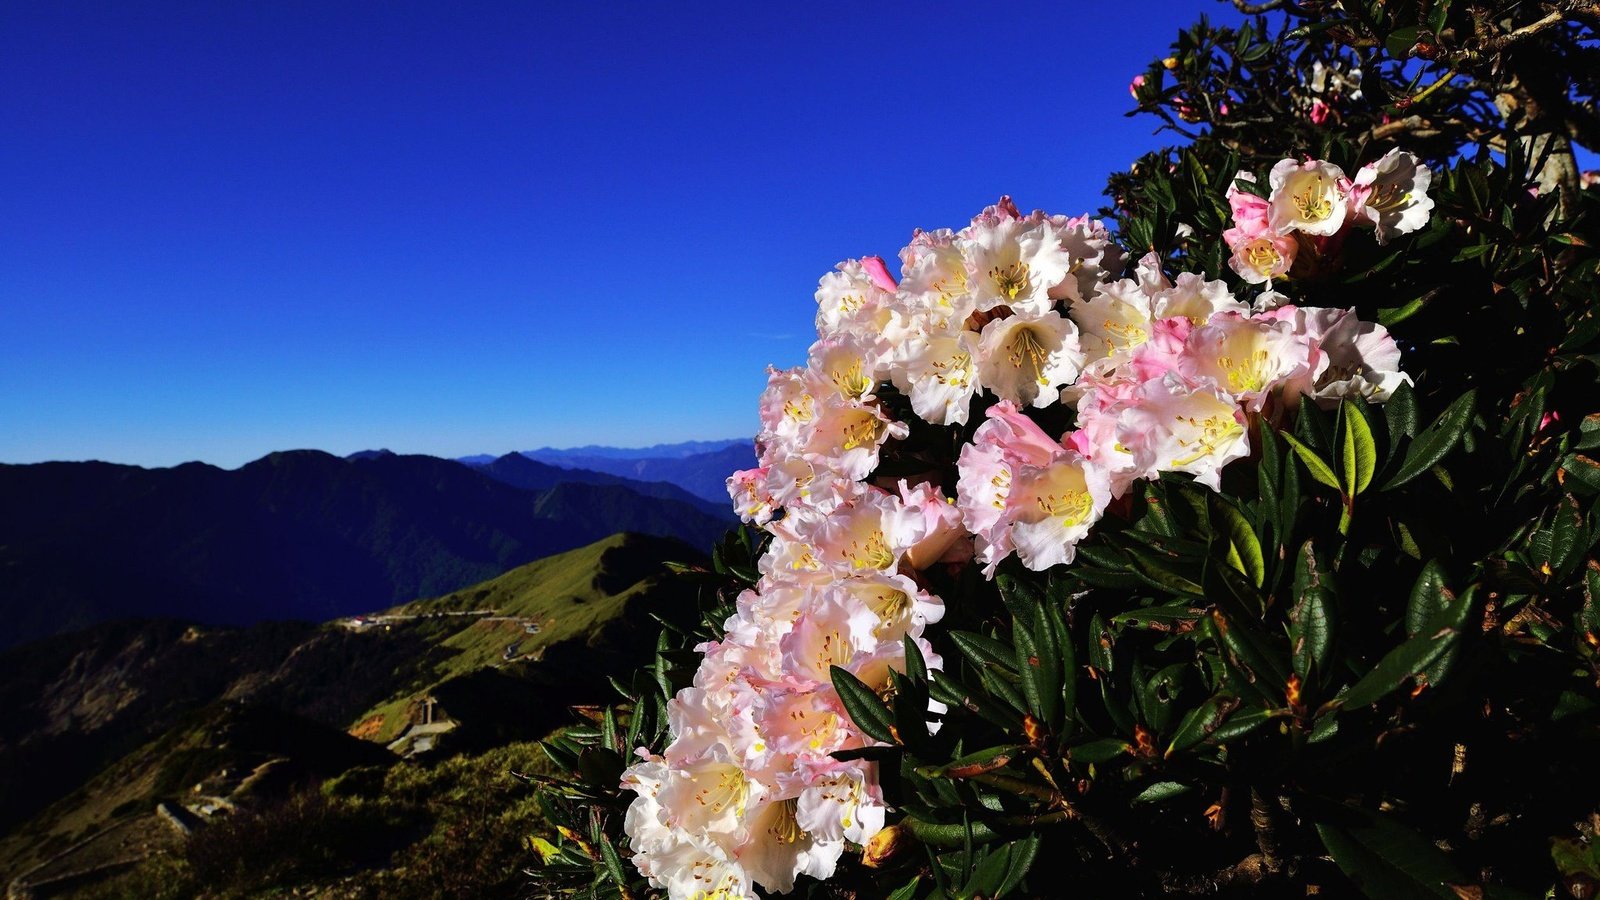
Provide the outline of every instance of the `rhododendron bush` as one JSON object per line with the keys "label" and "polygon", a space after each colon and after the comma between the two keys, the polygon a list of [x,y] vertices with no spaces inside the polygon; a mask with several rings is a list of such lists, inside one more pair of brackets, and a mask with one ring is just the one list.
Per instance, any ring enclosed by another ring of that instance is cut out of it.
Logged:
{"label": "rhododendron bush", "polygon": [[[1140,105],[1177,128],[1210,127],[1111,180],[1112,206],[1101,216],[1026,212],[1005,196],[963,225],[916,230],[894,261],[874,254],[839,263],[815,288],[817,337],[799,366],[770,370],[759,404],[758,466],[729,477],[729,496],[748,527],[717,547],[712,570],[683,570],[706,586],[706,621],[696,634],[663,633],[656,663],[621,688],[627,701],[546,745],[573,777],[550,782],[544,798],[558,833],[538,840],[541,882],[615,897],[734,898],[790,894],[875,897],[1132,896],[1239,891],[1265,895],[1494,896],[1559,889],[1591,897],[1600,878],[1594,760],[1600,759],[1600,566],[1593,560],[1600,489],[1594,194],[1547,176],[1553,140],[1502,126],[1499,141],[1387,129],[1397,98],[1463,91],[1464,56],[1430,88],[1397,63],[1427,36],[1438,55],[1450,53],[1457,20],[1434,4],[1404,15],[1331,5],[1335,29],[1258,21],[1239,31],[1197,26],[1132,86]],[[1294,118],[1274,129],[1232,128],[1282,99],[1274,84],[1304,78]]]}

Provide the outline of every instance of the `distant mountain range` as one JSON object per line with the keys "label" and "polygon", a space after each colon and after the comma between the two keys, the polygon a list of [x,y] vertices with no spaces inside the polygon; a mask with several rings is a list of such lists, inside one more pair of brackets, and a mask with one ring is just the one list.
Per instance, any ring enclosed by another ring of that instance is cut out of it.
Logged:
{"label": "distant mountain range", "polygon": [[162,616],[209,623],[243,624],[268,619],[323,619],[455,590],[527,562],[623,531],[677,538],[705,549],[730,525],[730,513],[670,485],[639,482],[611,474],[562,470],[513,456],[475,467],[450,460],[375,451],[342,458],[317,451],[276,452],[232,471],[195,462],[162,470],[94,462],[0,466],[0,647],[115,618]]}
{"label": "distant mountain range", "polygon": [[458,461],[477,467],[506,466],[506,461],[517,456],[563,469],[604,473],[640,482],[665,482],[676,486],[724,510],[729,509],[726,480],[734,471],[753,467],[757,463],[752,439],[733,439],[724,441],[699,441],[638,448],[622,448],[591,446],[564,449],[542,448],[495,457],[486,455],[463,457]]}

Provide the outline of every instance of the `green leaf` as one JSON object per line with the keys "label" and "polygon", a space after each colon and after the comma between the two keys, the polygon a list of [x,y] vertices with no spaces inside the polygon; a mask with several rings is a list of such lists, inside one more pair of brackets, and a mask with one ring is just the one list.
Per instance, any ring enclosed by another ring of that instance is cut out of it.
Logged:
{"label": "green leaf", "polygon": [[1127,753],[1131,750],[1131,745],[1126,741],[1120,739],[1106,738],[1091,741],[1069,748],[1067,752],[1068,758],[1071,762],[1091,764],[1103,763]]}
{"label": "green leaf", "polygon": [[925,768],[918,771],[931,777],[958,778],[968,778],[1004,767],[1025,750],[1025,746],[1018,744],[1008,744],[992,747],[965,755],[942,766]]}
{"label": "green leaf", "polygon": [[1265,577],[1265,568],[1261,545],[1254,530],[1238,509],[1218,494],[1212,494],[1212,521],[1218,528],[1219,534],[1225,542],[1225,557],[1228,563],[1245,575],[1258,587],[1262,585]]}
{"label": "green leaf", "polygon": [[1280,432],[1282,436],[1300,460],[1314,480],[1336,490],[1340,490],[1340,484],[1329,464],[1299,439],[1286,432]]}
{"label": "green leaf", "polygon": [[1389,55],[1398,60],[1408,59],[1412,47],[1417,43],[1419,30],[1415,25],[1397,29],[1389,34],[1385,40],[1384,46]]}
{"label": "green leaf", "polygon": [[1213,629],[1235,667],[1242,672],[1246,680],[1260,690],[1264,699],[1280,702],[1286,691],[1288,672],[1267,634],[1253,622],[1241,616],[1231,616],[1215,608],[1212,613]]}
{"label": "green leaf", "polygon": [[993,894],[995,898],[1005,897],[1018,887],[1036,858],[1041,835],[1035,834],[1015,842],[1011,846],[1011,858],[1005,878]]}
{"label": "green leaf", "polygon": [[837,666],[831,666],[830,671],[832,683],[852,721],[865,733],[877,740],[887,743],[897,743],[891,728],[893,720],[889,710],[874,692],[847,670]]}
{"label": "green leaf", "polygon": [[1223,695],[1217,695],[1210,698],[1186,715],[1175,730],[1163,756],[1167,757],[1200,743],[1217,730],[1230,713],[1240,705],[1237,699]]}
{"label": "green leaf", "polygon": [[1159,632],[1170,632],[1186,630],[1203,614],[1202,610],[1187,603],[1180,602],[1131,610],[1112,616],[1111,622],[1117,625]]}
{"label": "green leaf", "polygon": [[1059,659],[1054,648],[1043,645],[1021,619],[1015,619],[1013,627],[1013,640],[1017,670],[1021,676],[1022,689],[1030,712],[1042,723],[1055,722],[1059,708]]}
{"label": "green leaf", "polygon": [[1475,587],[1429,617],[1418,633],[1384,656],[1372,670],[1336,701],[1343,708],[1353,708],[1373,704],[1398,688],[1409,679],[1424,674],[1431,664],[1457,645],[1476,600]]}
{"label": "green leaf", "polygon": [[1405,460],[1396,473],[1381,489],[1386,491],[1404,485],[1437,464],[1460,442],[1471,422],[1477,390],[1472,388],[1447,407],[1440,417],[1419,435],[1408,450]]}
{"label": "green leaf", "polygon": [[1189,792],[1193,786],[1171,781],[1162,781],[1150,785],[1133,798],[1132,803],[1146,803],[1162,801]]}
{"label": "green leaf", "polygon": [[1343,491],[1347,496],[1356,497],[1369,486],[1377,466],[1376,447],[1369,425],[1361,411],[1351,401],[1345,400],[1341,407],[1341,450],[1340,457]]}
{"label": "green leaf", "polygon": [[1437,559],[1426,562],[1410,593],[1405,619],[1407,635],[1413,637],[1422,631],[1432,617],[1445,608],[1456,598],[1446,585],[1443,567]]}
{"label": "green leaf", "polygon": [[1327,820],[1316,822],[1316,829],[1325,847],[1341,870],[1369,897],[1435,897],[1458,900],[1460,895],[1449,886],[1469,883],[1441,851],[1422,835],[1380,814],[1346,807]]}
{"label": "green leaf", "polygon": [[921,876],[913,876],[912,880],[898,888],[888,895],[886,900],[914,900],[917,895],[921,880]]}
{"label": "green leaf", "polygon": [[1307,540],[1297,555],[1295,571],[1295,600],[1289,614],[1293,669],[1303,682],[1309,682],[1313,672],[1325,674],[1335,631],[1335,593],[1330,574],[1317,559],[1312,542]]}
{"label": "green leaf", "polygon": [[1011,672],[1015,659],[1013,649],[994,638],[968,631],[954,630],[947,633],[960,652],[980,668],[989,665],[999,666]]}
{"label": "green leaf", "polygon": [[1414,437],[1420,424],[1414,391],[1409,383],[1402,382],[1384,405],[1384,413],[1390,437],[1389,454],[1391,458],[1398,446],[1400,436]]}
{"label": "green leaf", "polygon": [[1217,727],[1210,737],[1213,742],[1220,745],[1232,742],[1250,734],[1275,718],[1287,714],[1284,711],[1257,707],[1239,709],[1229,715],[1221,725]]}
{"label": "green leaf", "polygon": [[608,838],[602,836],[598,843],[607,873],[619,887],[625,887],[629,882],[620,858],[615,849]]}
{"label": "green leaf", "polygon": [[1582,509],[1572,495],[1568,494],[1563,497],[1553,515],[1547,559],[1536,561],[1544,563],[1548,568],[1548,573],[1561,578],[1578,562],[1590,541]]}

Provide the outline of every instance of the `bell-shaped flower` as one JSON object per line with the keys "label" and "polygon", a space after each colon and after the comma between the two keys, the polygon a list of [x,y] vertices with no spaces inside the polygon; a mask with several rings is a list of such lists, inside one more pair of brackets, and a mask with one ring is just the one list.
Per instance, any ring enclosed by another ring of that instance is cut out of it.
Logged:
{"label": "bell-shaped flower", "polygon": [[778,504],[768,488],[770,467],[760,467],[752,469],[737,471],[726,479],[727,490],[736,512],[743,522],[759,525],[766,523],[776,511]]}
{"label": "bell-shaped flower", "polygon": [[856,844],[864,844],[883,827],[886,812],[876,780],[867,763],[860,761],[823,765],[814,775],[799,796],[796,809],[797,822],[816,839],[822,841],[849,841]]}
{"label": "bell-shaped flower", "polygon": [[835,395],[820,399],[815,408],[815,416],[808,429],[799,436],[799,449],[814,466],[820,465],[829,468],[850,480],[860,480],[868,476],[877,465],[880,446],[889,440],[903,438],[910,432],[906,425],[889,419],[877,405]]}
{"label": "bell-shaped flower", "polygon": [[652,876],[651,865],[653,854],[671,845],[677,838],[672,830],[665,824],[658,794],[668,775],[668,768],[660,757],[643,754],[642,760],[624,770],[621,780],[621,788],[635,792],[638,797],[629,805],[624,818],[624,830],[641,873],[658,885]]}
{"label": "bell-shaped flower", "polygon": [[[1295,333],[1291,324],[1227,313],[1213,318],[1209,324],[1194,329],[1188,337],[1183,372],[1190,378],[1209,379],[1249,410],[1259,411],[1268,397],[1286,385],[1309,386],[1328,361],[1311,341]],[[1298,397],[1300,390],[1293,390],[1290,397]]]}
{"label": "bell-shaped flower", "polygon": [[953,500],[945,496],[942,490],[930,482],[922,482],[913,487],[903,480],[899,484],[900,497],[906,508],[920,512],[923,526],[923,537],[904,554],[904,560],[911,569],[920,570],[939,562],[960,562],[970,557],[970,542],[965,541],[966,533]]}
{"label": "bell-shaped flower", "polygon": [[940,425],[960,425],[968,420],[972,398],[980,387],[978,372],[978,335],[971,331],[956,329],[918,335],[901,345],[893,371],[896,384],[910,399],[913,410],[926,421]]}
{"label": "bell-shaped flower", "polygon": [[880,643],[874,633],[879,623],[878,616],[864,604],[845,593],[832,592],[818,595],[794,626],[781,640],[785,672],[796,680],[797,685],[832,685],[831,667],[848,668],[858,657],[872,653]]}
{"label": "bell-shaped flower", "polygon": [[896,571],[903,554],[926,536],[927,528],[922,510],[908,507],[896,496],[875,488],[868,487],[827,516],[802,524],[796,532],[814,548],[817,560],[826,568],[841,575],[849,575]]}
{"label": "bell-shaped flower", "polygon": [[[1087,215],[1075,216],[1049,216],[1048,220],[1055,229],[1059,241],[1071,260],[1070,276],[1050,292],[1053,297],[1077,303],[1093,296],[1109,273],[1120,271],[1124,263],[1124,255],[1104,223]],[[1035,212],[1035,218],[1043,215]]]}
{"label": "bell-shaped flower", "polygon": [[1314,342],[1327,357],[1327,367],[1317,374],[1314,383],[1307,392],[1325,406],[1334,406],[1340,398],[1359,394],[1371,402],[1385,402],[1400,385],[1412,383],[1411,377],[1400,370],[1401,352],[1394,339],[1381,324],[1360,319],[1353,310],[1330,308],[1299,308],[1295,313],[1295,328]]}
{"label": "bell-shaped flower", "polygon": [[700,755],[672,765],[657,795],[669,826],[696,835],[719,836],[732,835],[740,828],[750,805],[762,798],[762,787],[749,778],[745,771],[724,746],[716,744]]}
{"label": "bell-shaped flower", "polygon": [[1172,284],[1163,287],[1151,297],[1152,318],[1158,321],[1178,317],[1187,318],[1194,326],[1203,325],[1219,312],[1245,312],[1249,307],[1234,297],[1224,281],[1207,279],[1195,273],[1180,273]]}
{"label": "bell-shaped flower", "polygon": [[1120,414],[1118,425],[1118,441],[1144,457],[1145,476],[1152,477],[1165,470],[1192,474],[1196,482],[1219,491],[1221,470],[1228,462],[1247,455],[1250,447],[1243,411],[1232,398],[1207,381],[1196,386],[1171,373],[1141,385],[1138,401]]}
{"label": "bell-shaped flower", "polygon": [[980,342],[979,378],[986,389],[999,398],[1024,406],[1046,407],[1059,401],[1060,387],[1075,382],[1086,358],[1079,345],[1077,329],[1073,322],[1054,311],[1035,316],[1017,315],[991,321],[983,327]]}
{"label": "bell-shaped flower", "polygon": [[966,260],[956,235],[947,228],[929,232],[917,231],[910,242],[900,253],[903,276],[898,293],[899,307],[928,331],[947,331],[960,327],[977,307],[970,288]]}
{"label": "bell-shaped flower", "polygon": [[1023,564],[1036,572],[1073,561],[1076,544],[1084,538],[1111,500],[1109,474],[1076,451],[1063,449],[1046,467],[1023,466],[1013,487],[1009,511],[1010,541]]}
{"label": "bell-shaped flower", "polygon": [[819,337],[848,333],[874,334],[893,305],[894,287],[886,288],[881,275],[861,260],[850,259],[839,263],[834,270],[823,276],[815,293],[818,306],[816,325]]}
{"label": "bell-shaped flower", "polygon": [[873,637],[880,642],[898,642],[905,635],[920,636],[927,623],[939,621],[944,615],[943,601],[921,589],[908,576],[877,573],[841,579],[827,586],[823,591],[843,593],[867,607],[878,619],[872,630]]}
{"label": "bell-shaped flower", "polygon": [[1105,367],[1112,368],[1126,361],[1133,350],[1149,338],[1152,318],[1151,297],[1133,279],[1123,279],[1102,286],[1090,299],[1073,304],[1068,314],[1079,330],[1079,341],[1089,365],[1106,359]]}
{"label": "bell-shaped flower", "polygon": [[1311,160],[1301,163],[1285,158],[1273,167],[1269,176],[1270,194],[1270,225],[1280,233],[1295,231],[1320,236],[1332,236],[1342,228],[1347,214],[1351,184],[1339,166],[1320,160]]}
{"label": "bell-shaped flower", "polygon": [[779,457],[789,453],[802,434],[809,433],[816,416],[817,398],[815,380],[807,377],[807,368],[797,367],[784,370],[768,367],[768,383],[761,396],[759,407],[763,444],[773,449]]}
{"label": "bell-shaped flower", "polygon": [[756,900],[749,875],[741,865],[732,858],[721,842],[695,833],[686,833],[669,847],[656,854],[652,864],[653,878],[666,888],[669,900]]}
{"label": "bell-shaped flower", "polygon": [[1434,202],[1427,194],[1431,181],[1431,170],[1414,155],[1395,148],[1357,173],[1351,192],[1351,213],[1358,221],[1375,226],[1377,242],[1382,245],[1396,235],[1410,233],[1423,227],[1428,221]]}
{"label": "bell-shaped flower", "polygon": [[1293,265],[1298,248],[1297,242],[1290,236],[1268,232],[1229,243],[1232,253],[1228,266],[1246,282],[1254,284],[1269,283],[1272,279],[1285,277]]}
{"label": "bell-shaped flower", "polygon": [[796,816],[798,797],[765,802],[750,813],[745,841],[734,851],[738,862],[756,884],[767,891],[782,894],[792,890],[798,876],[807,875],[820,880],[831,877],[844,848],[844,841],[819,841],[799,826]]}
{"label": "bell-shaped flower", "polygon": [[1072,261],[1055,228],[1045,221],[1034,222],[1014,215],[1014,206],[981,215],[963,233],[962,246],[968,273],[968,283],[978,310],[985,311],[1004,306],[1020,314],[1039,316],[1055,307],[1050,292],[1068,277]]}
{"label": "bell-shaped flower", "polygon": [[819,340],[812,345],[808,354],[807,376],[813,392],[822,395],[834,393],[844,398],[863,400],[871,398],[879,382],[884,351],[873,341],[856,334],[835,334]]}

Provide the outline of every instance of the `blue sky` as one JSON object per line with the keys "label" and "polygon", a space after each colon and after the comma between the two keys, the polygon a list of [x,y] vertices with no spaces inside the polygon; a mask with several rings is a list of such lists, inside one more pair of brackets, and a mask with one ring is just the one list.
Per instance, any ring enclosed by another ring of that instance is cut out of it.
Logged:
{"label": "blue sky", "polygon": [[275,449],[313,446],[342,454],[371,446],[444,455],[590,443],[635,445],[753,433],[764,365],[801,362],[810,335],[815,280],[841,258],[873,253],[891,257],[915,227],[956,227],[1004,192],[1024,207],[1071,213],[1097,208],[1105,174],[1159,143],[1151,120],[1126,118],[1128,81],[1200,12],[1231,19],[1220,3],[1141,3],[1136,28],[1123,13],[1085,14],[1071,3],[834,4],[234,3],[93,3],[65,1],[0,7],[0,462],[95,458],[157,466],[198,459],[231,467]]}

